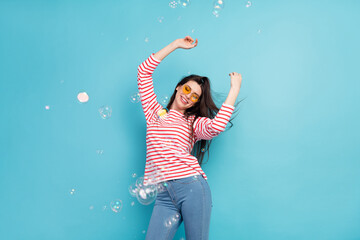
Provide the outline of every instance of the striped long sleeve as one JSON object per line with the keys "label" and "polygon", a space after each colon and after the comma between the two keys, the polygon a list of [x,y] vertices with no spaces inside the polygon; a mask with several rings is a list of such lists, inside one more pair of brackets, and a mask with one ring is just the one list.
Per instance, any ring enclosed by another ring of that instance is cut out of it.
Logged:
{"label": "striped long sleeve", "polygon": [[138,66],[138,71],[137,80],[138,86],[142,107],[145,115],[147,126],[152,118],[162,107],[158,102],[156,94],[154,92],[153,82],[152,75],[154,71],[161,61],[156,59],[152,53],[151,56],[148,58]]}
{"label": "striped long sleeve", "polygon": [[217,114],[214,119],[212,119],[205,117],[198,117],[195,121],[193,125],[194,133],[196,139],[199,139],[210,140],[214,137],[218,135],[225,130],[227,123],[228,123],[233,112],[235,107],[231,105],[223,103]]}
{"label": "striped long sleeve", "polygon": [[[157,113],[162,107],[157,101],[153,86],[152,75],[154,71],[160,62],[152,53],[145,61],[138,66],[138,85],[142,106],[146,120],[146,144],[147,148],[146,155],[146,161],[144,175],[144,184],[153,183],[153,184],[173,179],[177,179],[191,176],[200,175],[207,179],[206,175],[199,164],[198,160],[195,156],[191,155],[192,149],[197,139],[210,139],[221,133],[225,128],[234,109],[232,105],[223,104],[214,119],[210,119],[205,117],[199,117],[194,121],[195,116],[186,117],[183,113],[175,109],[170,109],[163,117],[158,117]],[[190,131],[193,123],[194,135]]]}

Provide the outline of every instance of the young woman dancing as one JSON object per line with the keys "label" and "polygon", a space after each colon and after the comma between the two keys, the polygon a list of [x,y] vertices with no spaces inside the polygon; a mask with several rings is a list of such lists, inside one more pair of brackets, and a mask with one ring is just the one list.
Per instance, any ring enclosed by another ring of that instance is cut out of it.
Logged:
{"label": "young woman dancing", "polygon": [[224,131],[235,109],[234,104],[239,93],[242,79],[241,74],[234,72],[230,74],[230,92],[219,110],[214,103],[210,91],[210,80],[206,77],[195,75],[189,75],[178,82],[171,98],[165,109],[157,101],[152,80],[152,74],[161,61],[174,50],[179,48],[190,49],[197,46],[198,40],[194,41],[189,35],[182,39],[177,39],[156,53],[151,55],[138,66],[138,86],[142,107],[145,115],[147,128],[146,139],[147,148],[144,181],[144,185],[151,184],[163,184],[165,191],[158,192],[147,232],[146,240],[167,240],[173,238],[180,224],[184,222],[186,240],[203,240],[208,239],[212,203],[211,192],[207,181],[207,177],[200,166],[205,152],[210,144],[212,138]]}

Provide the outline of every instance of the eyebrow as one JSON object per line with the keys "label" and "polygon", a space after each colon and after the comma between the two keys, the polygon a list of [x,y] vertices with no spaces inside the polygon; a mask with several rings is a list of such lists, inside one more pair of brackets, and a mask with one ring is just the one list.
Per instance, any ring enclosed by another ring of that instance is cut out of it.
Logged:
{"label": "eyebrow", "polygon": [[[192,89],[188,84],[184,84],[187,85],[192,91]],[[199,97],[199,94],[195,92],[194,93]]]}

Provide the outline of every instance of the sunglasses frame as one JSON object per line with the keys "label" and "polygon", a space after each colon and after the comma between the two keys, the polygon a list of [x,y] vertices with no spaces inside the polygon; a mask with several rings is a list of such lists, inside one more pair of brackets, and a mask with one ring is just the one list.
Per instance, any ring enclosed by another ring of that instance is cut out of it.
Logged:
{"label": "sunglasses frame", "polygon": [[[195,103],[199,101],[198,100],[200,99],[200,96],[198,94],[194,93],[192,93],[190,99],[191,101]],[[190,93],[191,91],[192,90],[190,86],[186,84],[185,83],[182,87],[182,91],[184,94],[188,94],[189,92],[186,91],[185,88],[188,87],[190,88]],[[193,100],[193,96],[194,96],[198,99],[197,100]]]}

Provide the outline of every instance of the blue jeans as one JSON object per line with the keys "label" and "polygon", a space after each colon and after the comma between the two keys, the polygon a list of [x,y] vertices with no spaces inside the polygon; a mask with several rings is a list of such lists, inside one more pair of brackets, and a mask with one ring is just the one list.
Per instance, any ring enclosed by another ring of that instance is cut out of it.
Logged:
{"label": "blue jeans", "polygon": [[207,181],[200,175],[179,179],[170,180],[163,183],[165,187],[165,191],[158,193],[154,206],[152,214],[147,231],[146,240],[172,240],[181,223],[184,222],[185,232],[187,240],[208,240],[209,236],[209,228],[212,205],[211,192]]}

